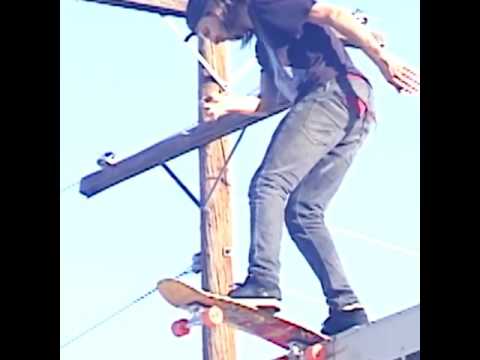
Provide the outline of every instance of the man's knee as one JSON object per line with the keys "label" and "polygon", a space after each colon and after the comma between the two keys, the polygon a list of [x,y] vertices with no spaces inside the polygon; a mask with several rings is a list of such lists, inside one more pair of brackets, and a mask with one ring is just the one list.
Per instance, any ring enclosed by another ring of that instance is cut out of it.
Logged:
{"label": "man's knee", "polygon": [[248,195],[250,200],[258,199],[264,197],[276,196],[280,196],[282,199],[286,199],[287,195],[291,190],[289,185],[280,174],[269,172],[264,173],[258,172],[253,178],[250,183]]}
{"label": "man's knee", "polygon": [[305,200],[301,200],[296,196],[291,196],[286,205],[285,210],[285,220],[287,228],[291,232],[303,227],[307,224],[312,222],[319,223],[324,223],[324,209],[320,206],[312,201]]}

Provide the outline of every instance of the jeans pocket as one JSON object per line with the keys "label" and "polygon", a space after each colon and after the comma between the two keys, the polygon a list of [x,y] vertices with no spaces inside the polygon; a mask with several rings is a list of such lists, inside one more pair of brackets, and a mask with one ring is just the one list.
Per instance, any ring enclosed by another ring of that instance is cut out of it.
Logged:
{"label": "jeans pocket", "polygon": [[323,98],[324,99],[312,98],[309,102],[305,109],[302,113],[296,115],[301,117],[300,121],[302,130],[311,143],[316,145],[321,144],[321,145],[330,146],[334,145],[342,138],[345,133],[345,129],[348,123],[348,114],[345,108],[339,104],[338,104],[333,97]]}

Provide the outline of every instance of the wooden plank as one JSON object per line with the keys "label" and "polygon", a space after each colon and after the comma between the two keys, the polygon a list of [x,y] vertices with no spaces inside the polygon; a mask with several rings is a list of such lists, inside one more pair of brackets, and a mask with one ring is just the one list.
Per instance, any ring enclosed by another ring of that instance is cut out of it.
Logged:
{"label": "wooden plank", "polygon": [[167,15],[179,17],[185,17],[185,13],[186,7],[188,0],[82,0],[88,2],[93,2],[108,5],[149,12],[156,13],[163,15]]}
{"label": "wooden plank", "polygon": [[263,120],[288,108],[289,107],[285,105],[268,115],[259,117],[249,117],[238,115],[232,115],[223,117],[215,122],[202,123],[197,126],[174,135],[120,161],[114,165],[90,174],[82,178],[80,184],[80,193],[88,197],[90,197],[113,186],[183,154],[207,144],[216,139]]}

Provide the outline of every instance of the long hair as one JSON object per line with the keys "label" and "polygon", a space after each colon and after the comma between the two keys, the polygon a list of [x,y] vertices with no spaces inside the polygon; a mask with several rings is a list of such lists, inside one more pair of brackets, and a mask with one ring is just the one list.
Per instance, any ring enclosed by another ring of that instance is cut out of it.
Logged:
{"label": "long hair", "polygon": [[[248,6],[248,0],[210,0],[217,5],[220,10],[220,17],[227,31],[235,26],[239,18],[239,11],[240,7]],[[252,30],[248,30],[241,38],[241,44],[242,48],[246,46],[252,39],[254,34]]]}
{"label": "long hair", "polygon": [[[234,29],[239,20],[239,8],[247,5],[248,0],[190,0],[187,5],[186,17],[189,28],[194,32],[198,23],[202,17],[209,13],[212,13],[220,19],[227,31]],[[253,36],[253,31],[247,31],[241,39],[242,43],[242,47],[249,43]]]}

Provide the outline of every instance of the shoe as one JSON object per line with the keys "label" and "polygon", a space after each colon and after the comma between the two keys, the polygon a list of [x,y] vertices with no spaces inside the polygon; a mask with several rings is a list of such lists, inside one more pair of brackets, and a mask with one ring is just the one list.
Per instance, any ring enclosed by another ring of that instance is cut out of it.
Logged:
{"label": "shoe", "polygon": [[275,284],[260,281],[256,278],[252,276],[248,276],[244,283],[240,285],[229,293],[228,296],[239,301],[244,304],[256,307],[276,308],[280,309],[281,293],[280,288]]}
{"label": "shoe", "polygon": [[369,323],[367,315],[364,309],[359,308],[352,310],[330,310],[330,314],[328,318],[324,321],[323,326],[321,333],[330,336],[335,335],[356,326],[364,325]]}

